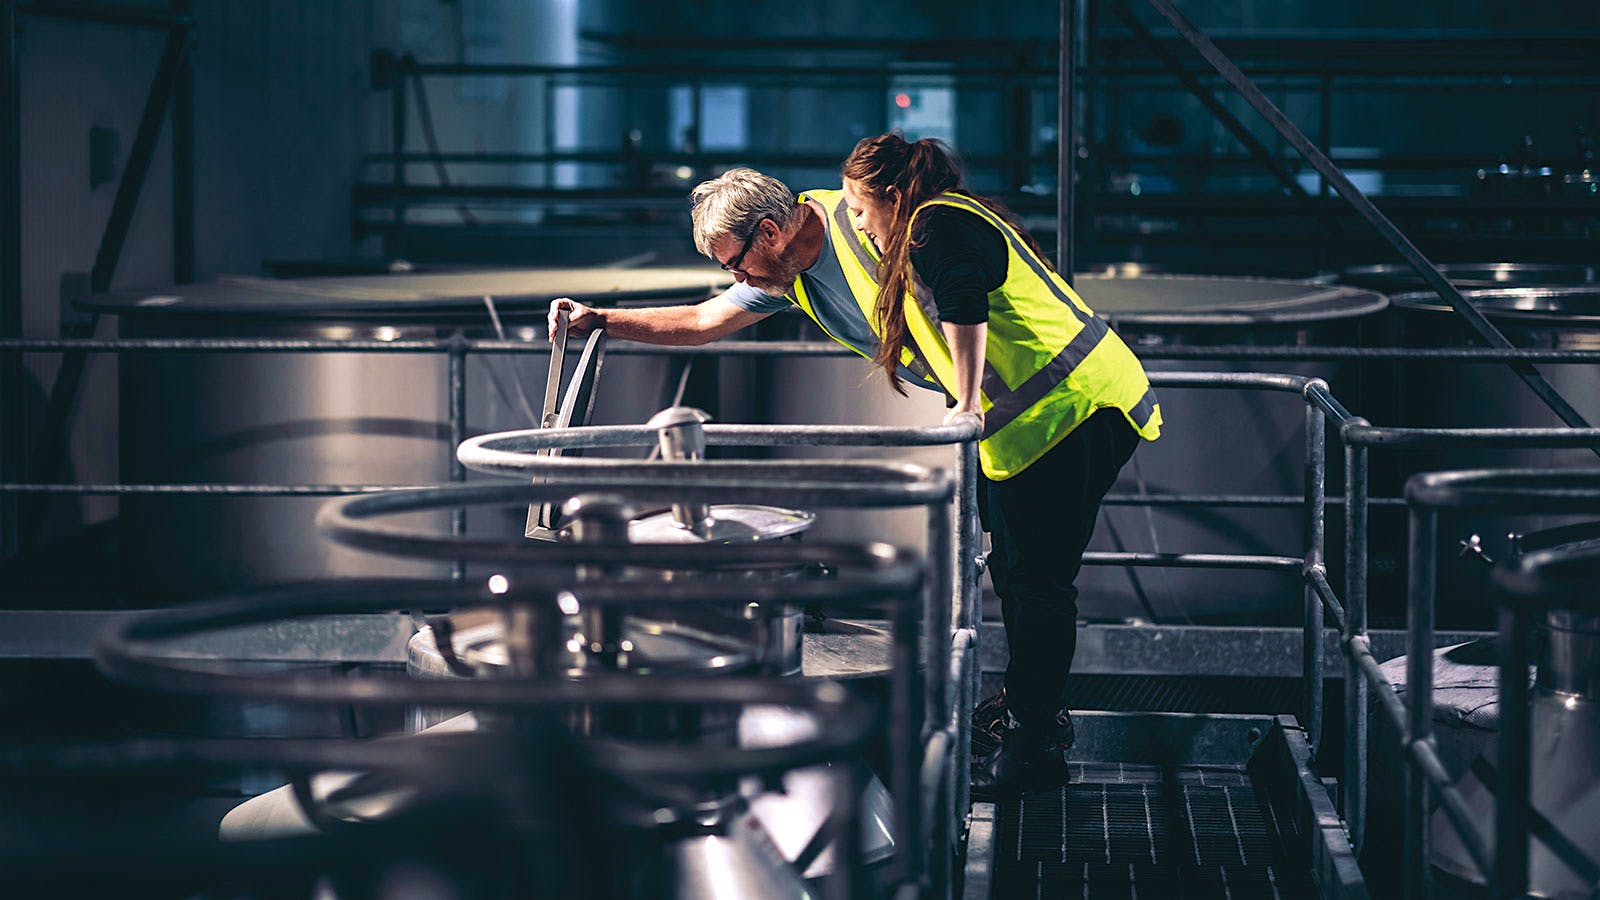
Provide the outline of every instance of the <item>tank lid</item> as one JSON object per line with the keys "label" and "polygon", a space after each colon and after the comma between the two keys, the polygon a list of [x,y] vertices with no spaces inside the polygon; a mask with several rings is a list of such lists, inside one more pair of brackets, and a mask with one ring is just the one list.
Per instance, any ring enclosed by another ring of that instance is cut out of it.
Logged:
{"label": "tank lid", "polygon": [[733,284],[727,272],[709,267],[495,269],[286,279],[228,275],[214,282],[93,295],[78,302],[90,311],[129,316],[194,317],[248,316],[281,319],[308,319],[380,316],[430,317],[484,314],[483,296],[492,296],[500,310],[542,310],[556,297],[569,297],[587,304],[610,305],[625,301],[705,298]]}
{"label": "tank lid", "polygon": [[[1562,287],[1526,287],[1487,289],[1464,291],[1463,296],[1490,318],[1535,319],[1550,323],[1582,324],[1591,327],[1600,325],[1600,285],[1579,285]],[[1452,308],[1432,290],[1395,295],[1392,299],[1395,306],[1404,309],[1449,312]]]}
{"label": "tank lid", "polygon": [[[753,663],[747,641],[673,622],[661,622],[640,616],[631,616],[624,621],[624,636],[632,645],[629,668],[644,671],[702,671],[708,669],[737,670]],[[453,633],[454,648],[458,657],[483,666],[504,667],[510,664],[503,622],[496,620]],[[408,646],[408,654],[418,659],[419,667],[431,672],[437,669],[438,651],[430,633],[426,641]]]}
{"label": "tank lid", "polygon": [[737,543],[788,537],[808,530],[815,521],[815,513],[758,505],[719,504],[710,507],[711,526],[708,535],[703,538],[678,524],[669,511],[633,520],[629,528],[629,539],[633,543]]}
{"label": "tank lid", "polygon": [[1361,317],[1382,311],[1389,301],[1380,294],[1355,287],[1320,283],[1314,281],[1225,276],[1155,274],[1133,277],[1079,276],[1074,285],[1078,293],[1096,313],[1119,324],[1156,325],[1291,325]]}

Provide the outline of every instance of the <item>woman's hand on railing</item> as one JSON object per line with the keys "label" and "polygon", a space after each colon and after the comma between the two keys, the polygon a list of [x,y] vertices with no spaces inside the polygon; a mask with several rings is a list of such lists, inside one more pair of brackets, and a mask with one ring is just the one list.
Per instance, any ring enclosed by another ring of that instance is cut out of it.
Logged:
{"label": "woman's hand on railing", "polygon": [[943,425],[955,425],[963,421],[963,417],[971,417],[976,419],[981,433],[984,417],[981,408],[973,409],[959,402],[955,407],[951,408],[946,414],[943,421]]}

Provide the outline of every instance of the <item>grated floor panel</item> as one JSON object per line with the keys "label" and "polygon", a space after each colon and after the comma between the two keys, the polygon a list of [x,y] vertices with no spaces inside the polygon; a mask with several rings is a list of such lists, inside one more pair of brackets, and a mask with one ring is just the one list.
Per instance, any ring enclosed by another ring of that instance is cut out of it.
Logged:
{"label": "grated floor panel", "polygon": [[1294,871],[1282,850],[1270,809],[1258,798],[1250,780],[1241,769],[1219,768],[1164,769],[1145,766],[1073,763],[1073,781],[1057,792],[1036,794],[1000,805],[997,816],[993,892],[994,898],[1221,898],[1225,900],[1298,900],[1315,896],[1306,873]]}

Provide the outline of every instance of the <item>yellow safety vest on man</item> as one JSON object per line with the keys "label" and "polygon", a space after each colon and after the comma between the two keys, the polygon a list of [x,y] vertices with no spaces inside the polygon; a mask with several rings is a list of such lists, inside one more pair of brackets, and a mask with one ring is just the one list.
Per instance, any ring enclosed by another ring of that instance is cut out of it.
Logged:
{"label": "yellow safety vest on man", "polygon": [[[1006,239],[1008,258],[1006,278],[990,295],[981,404],[986,416],[979,457],[986,477],[1001,481],[1018,473],[1047,452],[1099,408],[1119,408],[1142,439],[1155,440],[1160,433],[1161,411],[1141,364],[1124,342],[1035,254],[1017,231],[992,211],[968,196],[946,193],[914,210],[912,218],[931,205],[947,205],[970,211],[998,229]],[[809,191],[799,198],[820,203],[829,219],[828,231],[852,294],[876,334],[877,252],[866,235],[853,227],[842,191]],[[905,304],[908,337],[901,361],[933,387],[955,384],[954,363],[939,323],[931,291],[914,277]],[[819,319],[801,281],[796,279],[793,299],[814,321]]]}

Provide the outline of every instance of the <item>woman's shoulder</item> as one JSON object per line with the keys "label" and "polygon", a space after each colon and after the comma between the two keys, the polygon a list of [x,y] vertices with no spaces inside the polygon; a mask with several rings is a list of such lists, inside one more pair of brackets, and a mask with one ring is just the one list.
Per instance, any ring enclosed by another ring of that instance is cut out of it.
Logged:
{"label": "woman's shoulder", "polygon": [[931,230],[936,232],[949,231],[977,232],[984,230],[992,230],[992,226],[978,213],[963,207],[944,203],[931,202],[916,212],[913,228],[913,235],[925,235]]}

